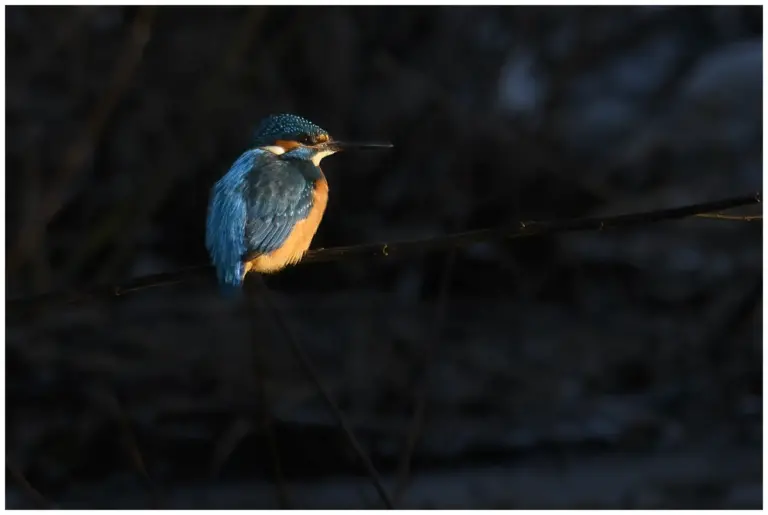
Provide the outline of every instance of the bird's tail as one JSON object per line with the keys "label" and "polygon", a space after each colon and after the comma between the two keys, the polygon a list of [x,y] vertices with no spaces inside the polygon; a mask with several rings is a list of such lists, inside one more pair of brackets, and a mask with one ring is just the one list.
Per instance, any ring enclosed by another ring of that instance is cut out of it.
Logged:
{"label": "bird's tail", "polygon": [[227,284],[220,284],[220,291],[222,296],[228,299],[240,299],[243,295],[243,290],[242,285],[238,286]]}
{"label": "bird's tail", "polygon": [[234,269],[230,268],[225,270],[219,269],[217,271],[217,275],[220,291],[223,297],[231,299],[240,298],[243,294],[243,269],[242,264],[238,264]]}

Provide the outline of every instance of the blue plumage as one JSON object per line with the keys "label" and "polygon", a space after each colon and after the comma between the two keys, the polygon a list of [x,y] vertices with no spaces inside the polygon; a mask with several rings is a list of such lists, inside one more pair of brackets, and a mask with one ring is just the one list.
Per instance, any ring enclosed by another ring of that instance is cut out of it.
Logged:
{"label": "blue plumage", "polygon": [[328,185],[318,165],[321,159],[341,150],[351,148],[388,148],[390,144],[365,144],[343,143],[332,140],[326,131],[306,119],[290,114],[268,116],[262,121],[257,129],[253,148],[242,154],[223,177],[213,187],[209,203],[206,230],[206,245],[223,293],[229,295],[240,292],[246,271],[273,272],[298,261],[308,249],[326,207],[328,195]]}
{"label": "blue plumage", "polygon": [[225,175],[213,187],[209,204],[206,228],[206,246],[216,270],[218,280],[225,293],[232,293],[231,289],[241,287],[244,269],[242,258],[246,251],[245,233],[244,229],[247,217],[247,204],[245,195],[246,179],[252,169],[260,151],[250,150],[240,156]]}
{"label": "blue plumage", "polygon": [[314,181],[322,176],[321,170],[309,161],[283,158],[266,150],[254,149],[246,152],[236,161],[224,177],[214,185],[209,205],[206,233],[206,245],[217,272],[218,280],[225,294],[231,294],[242,286],[244,270],[244,258],[249,255],[268,253],[278,249],[286,240],[297,222],[306,218],[312,207]]}
{"label": "blue plumage", "polygon": [[[259,160],[258,167],[248,177],[247,205],[248,215],[245,229],[247,249],[248,254],[267,253],[278,249],[287,238],[296,222],[305,219],[311,210],[313,199],[313,175],[319,176],[319,169],[310,163],[296,163],[273,156],[265,155]],[[312,168],[318,170],[313,173]]]}
{"label": "blue plumage", "polygon": [[255,146],[264,146],[273,144],[273,142],[279,139],[294,141],[300,141],[305,136],[313,137],[322,134],[328,135],[325,130],[311,122],[301,117],[290,114],[281,114],[279,115],[272,115],[267,117],[261,121],[255,132],[254,142]]}

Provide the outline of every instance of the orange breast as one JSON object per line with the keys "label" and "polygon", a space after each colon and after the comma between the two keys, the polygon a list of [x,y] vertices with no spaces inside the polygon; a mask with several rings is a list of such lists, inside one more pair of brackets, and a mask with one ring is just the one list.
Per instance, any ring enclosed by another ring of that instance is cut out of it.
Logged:
{"label": "orange breast", "polygon": [[297,263],[304,255],[308,249],[320,223],[327,205],[328,197],[328,184],[324,177],[315,181],[313,196],[313,204],[307,218],[296,223],[283,245],[278,249],[272,252],[258,256],[245,263],[245,273],[252,271],[263,273],[275,272],[289,265]]}

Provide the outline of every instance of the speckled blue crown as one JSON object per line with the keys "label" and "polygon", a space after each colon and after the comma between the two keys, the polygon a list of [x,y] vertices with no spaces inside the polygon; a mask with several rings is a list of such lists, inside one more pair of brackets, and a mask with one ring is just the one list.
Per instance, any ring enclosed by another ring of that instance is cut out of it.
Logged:
{"label": "speckled blue crown", "polygon": [[324,129],[301,117],[290,114],[279,114],[268,116],[261,121],[255,132],[254,142],[255,146],[261,146],[270,145],[279,139],[293,141],[298,141],[304,135],[315,136],[327,133]]}

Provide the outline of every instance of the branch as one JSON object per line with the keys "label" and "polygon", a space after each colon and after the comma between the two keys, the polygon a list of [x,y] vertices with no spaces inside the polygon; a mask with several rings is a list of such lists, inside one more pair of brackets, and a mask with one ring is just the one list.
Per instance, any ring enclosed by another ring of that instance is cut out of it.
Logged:
{"label": "branch", "polygon": [[456,254],[455,250],[448,254],[441,281],[432,333],[426,343],[421,361],[418,365],[417,374],[423,376],[414,396],[414,408],[404,448],[400,460],[394,496],[395,502],[399,504],[408,486],[410,480],[412,459],[424,425],[430,378],[430,371],[429,367],[433,360],[433,356],[440,341],[440,335],[444,328],[446,314],[447,310],[449,289],[456,260]]}
{"label": "branch", "polygon": [[301,367],[314,384],[324,400],[329,410],[337,422],[348,443],[361,462],[371,482],[377,491],[383,503],[387,509],[394,509],[394,505],[391,497],[383,485],[382,479],[368,455],[355,436],[352,428],[341,410],[320,378],[320,376],[303,350],[289,324],[274,302],[264,281],[258,276],[258,282],[261,292],[261,299],[271,313],[274,319],[285,335]]}
{"label": "branch", "polygon": [[[259,303],[251,302],[247,306],[253,309],[254,315],[252,319],[251,340],[253,366],[256,386],[257,402],[260,408],[261,424],[267,449],[272,459],[272,466],[274,477],[276,495],[279,509],[291,509],[291,503],[282,468],[282,462],[279,452],[275,430],[275,422],[266,383],[267,364],[268,360],[265,352],[263,339],[261,333],[264,320],[260,316]],[[251,297],[251,301],[256,300]]]}
{"label": "branch", "polygon": [[762,220],[762,215],[727,215],[719,213],[703,213],[695,215],[695,216],[703,218],[724,220],[733,221],[744,221],[749,222],[757,220]]}
{"label": "branch", "polygon": [[145,465],[136,437],[130,427],[130,423],[126,412],[121,406],[120,402],[116,394],[106,390],[99,399],[102,408],[106,410],[109,415],[116,422],[120,429],[122,439],[122,443],[132,464],[146,485],[150,492],[155,509],[162,509],[165,503],[163,494],[150,475]]}
{"label": "branch", "polygon": [[24,493],[38,508],[45,509],[52,509],[57,507],[45,498],[42,494],[31,485],[18,467],[13,463],[6,459],[6,467],[11,476],[17,483]]}
{"label": "branch", "polygon": [[94,106],[79,137],[70,146],[61,160],[61,167],[49,182],[41,200],[41,212],[37,217],[28,219],[19,234],[14,246],[9,249],[7,259],[7,271],[15,272],[38,247],[40,237],[43,233],[38,229],[47,225],[64,206],[72,184],[84,170],[84,164],[96,147],[107,123],[118,107],[142,61],[143,52],[150,38],[155,11],[154,6],[145,6],[140,8],[123,45],[122,53],[116,59],[116,64],[110,82],[103,95]]}
{"label": "branch", "polygon": [[[300,264],[328,262],[361,256],[391,257],[466,246],[475,242],[547,235],[563,232],[587,230],[600,230],[641,225],[667,220],[680,219],[742,206],[761,203],[761,192],[753,194],[674,208],[608,217],[591,217],[549,222],[520,222],[500,227],[457,233],[426,239],[384,243],[366,244],[309,251]],[[19,315],[30,312],[37,313],[43,309],[79,303],[104,297],[116,297],[154,287],[166,286],[188,281],[192,279],[212,276],[212,267],[206,264],[179,269],[175,271],[138,277],[120,285],[99,285],[62,292],[56,292],[7,300],[6,314]]]}

